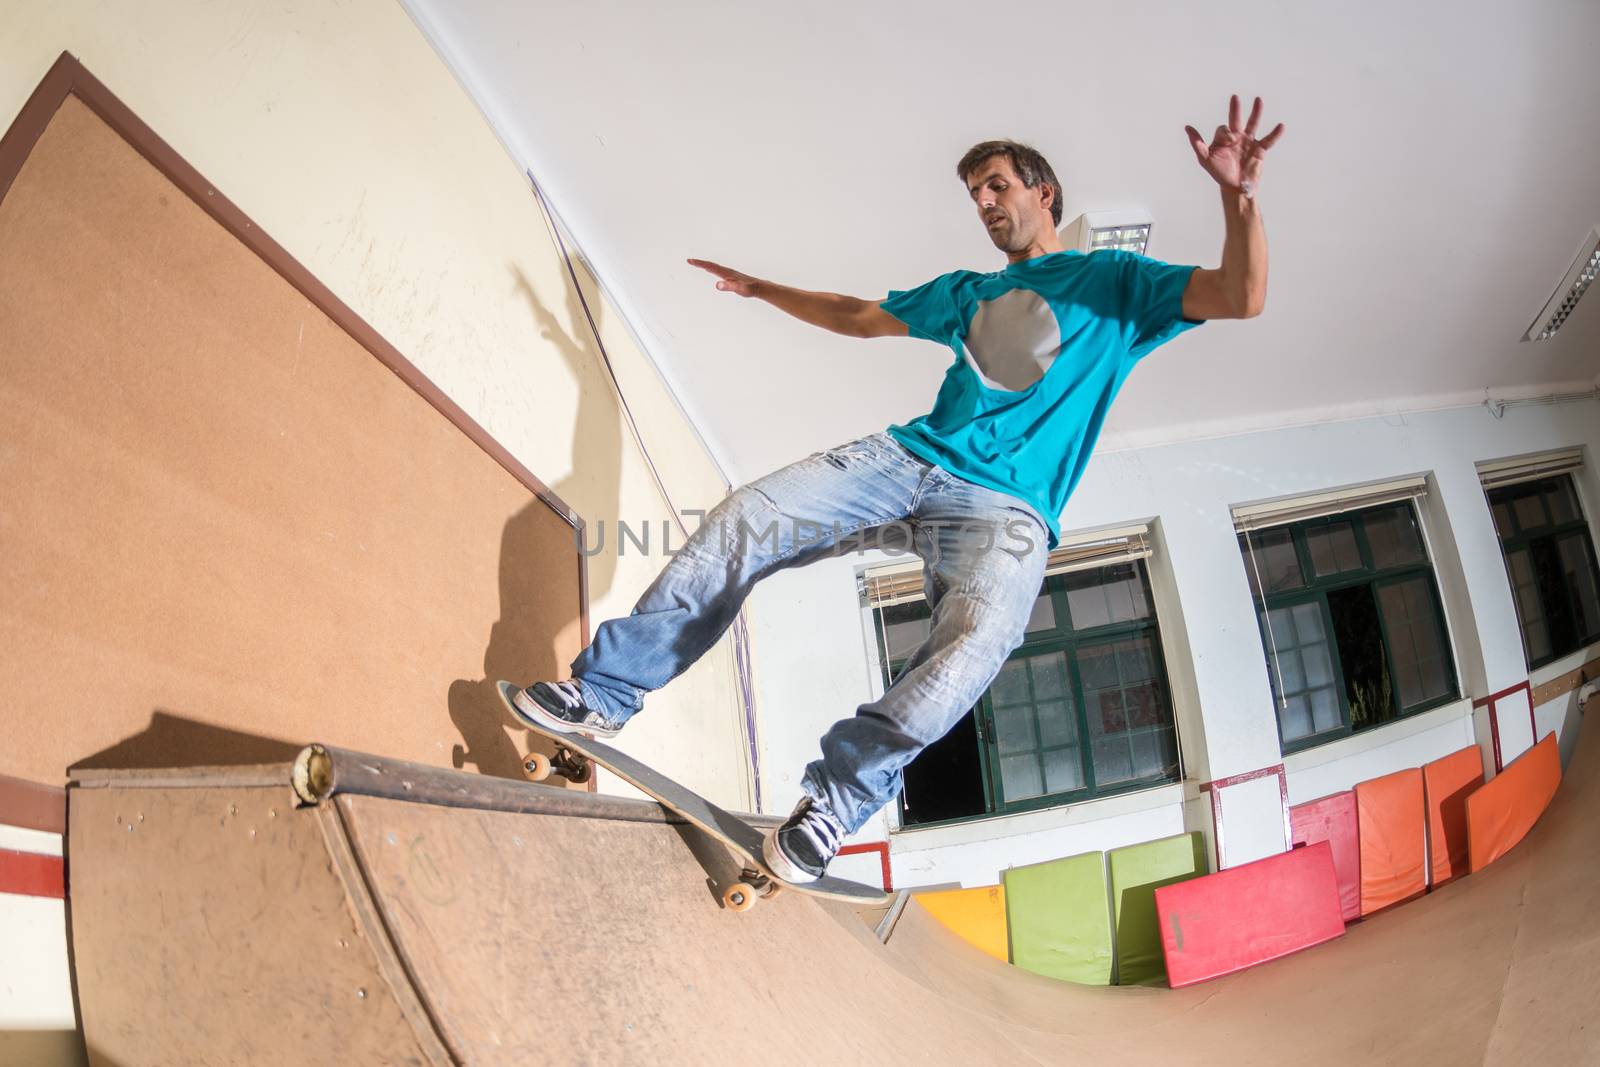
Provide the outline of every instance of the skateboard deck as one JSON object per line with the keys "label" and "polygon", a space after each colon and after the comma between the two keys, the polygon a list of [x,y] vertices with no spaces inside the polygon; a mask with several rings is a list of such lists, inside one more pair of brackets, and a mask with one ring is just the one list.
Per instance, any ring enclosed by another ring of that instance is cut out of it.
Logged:
{"label": "skateboard deck", "polygon": [[[588,736],[554,731],[524,717],[513,705],[513,697],[520,687],[499,680],[497,689],[510,714],[520,725],[554,741],[571,755],[558,754],[553,766],[566,777],[582,781],[586,775],[583,759],[599,765],[642,791],[733,851],[745,865],[744,881],[727,887],[722,897],[732,910],[742,910],[753,905],[758,896],[769,896],[781,889],[857,904],[882,903],[888,897],[881,889],[829,875],[812,882],[800,884],[781,881],[766,865],[761,853],[765,833],[632,757]],[[529,757],[530,765],[543,757]]]}

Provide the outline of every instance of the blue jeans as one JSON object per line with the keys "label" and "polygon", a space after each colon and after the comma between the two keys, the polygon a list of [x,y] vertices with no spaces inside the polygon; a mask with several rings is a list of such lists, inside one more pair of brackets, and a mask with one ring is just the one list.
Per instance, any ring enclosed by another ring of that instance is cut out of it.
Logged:
{"label": "blue jeans", "polygon": [[705,653],[729,627],[755,582],[779,570],[867,548],[917,552],[924,562],[923,590],[932,609],[931,632],[883,695],[832,726],[821,739],[821,758],[807,766],[802,788],[827,804],[851,833],[901,790],[901,769],[922,749],[942,736],[975,704],[1021,639],[1043,579],[1048,551],[1046,529],[1035,511],[1015,497],[971,483],[911,454],[885,433],[877,433],[790,465],[734,491],[713,510],[643,595],[629,616],[604,622],[571,667],[587,703],[621,723],[640,710],[645,694],[668,683]]}

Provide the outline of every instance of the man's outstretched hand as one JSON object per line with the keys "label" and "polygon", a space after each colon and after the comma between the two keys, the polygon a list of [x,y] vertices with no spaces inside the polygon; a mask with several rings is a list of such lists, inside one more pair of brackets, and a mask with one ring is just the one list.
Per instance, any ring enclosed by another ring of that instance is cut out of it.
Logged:
{"label": "man's outstretched hand", "polygon": [[755,296],[755,287],[760,280],[713,262],[696,259],[687,259],[689,264],[709,272],[718,277],[716,288],[721,291],[731,292],[743,297]]}
{"label": "man's outstretched hand", "polygon": [[1258,188],[1265,153],[1279,140],[1285,130],[1281,122],[1264,137],[1257,139],[1256,132],[1262,109],[1262,100],[1256,97],[1247,123],[1241,124],[1240,98],[1236,94],[1230,98],[1228,123],[1218,127],[1209,146],[1193,126],[1184,127],[1200,164],[1224,189],[1239,190],[1245,197],[1254,197]]}

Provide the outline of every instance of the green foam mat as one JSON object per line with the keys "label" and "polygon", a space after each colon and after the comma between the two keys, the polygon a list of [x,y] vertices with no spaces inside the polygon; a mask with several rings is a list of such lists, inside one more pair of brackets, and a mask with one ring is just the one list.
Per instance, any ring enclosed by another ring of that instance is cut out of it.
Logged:
{"label": "green foam mat", "polygon": [[1117,950],[1117,981],[1121,985],[1164,984],[1167,976],[1154,894],[1157,888],[1209,874],[1203,834],[1194,832],[1112,850],[1108,855]]}
{"label": "green foam mat", "polygon": [[1012,963],[1035,973],[1086,984],[1110,985],[1112,977],[1112,942],[1110,901],[1103,853],[1095,852],[1007,870],[1003,876]]}

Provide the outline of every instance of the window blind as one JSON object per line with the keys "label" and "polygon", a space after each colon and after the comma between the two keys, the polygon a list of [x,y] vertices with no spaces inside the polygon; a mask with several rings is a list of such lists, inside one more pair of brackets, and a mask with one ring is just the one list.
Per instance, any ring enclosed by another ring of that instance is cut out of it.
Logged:
{"label": "window blind", "polygon": [[1308,520],[1379,505],[1423,498],[1427,492],[1425,476],[1417,475],[1407,477],[1300,495],[1264,502],[1234,506],[1232,510],[1236,530],[1242,532]]}

